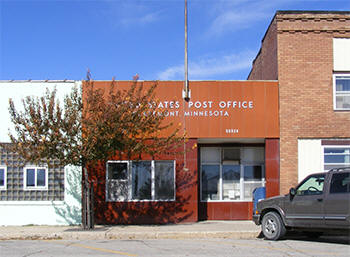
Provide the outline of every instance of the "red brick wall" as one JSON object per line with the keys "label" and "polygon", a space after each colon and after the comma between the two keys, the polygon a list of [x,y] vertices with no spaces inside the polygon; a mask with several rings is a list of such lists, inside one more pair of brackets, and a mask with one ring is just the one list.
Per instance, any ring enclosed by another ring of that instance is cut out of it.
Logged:
{"label": "red brick wall", "polygon": [[[278,66],[274,68],[278,71],[279,91],[280,147],[280,187],[281,193],[286,193],[290,187],[297,183],[298,173],[298,138],[341,138],[350,137],[350,112],[337,112],[333,110],[333,37],[350,37],[350,15],[318,13],[282,13],[276,15],[267,34],[275,38],[277,45],[277,60]],[[276,48],[274,42],[266,37],[261,48],[274,53]],[[249,79],[257,79],[254,75],[260,69],[266,69],[257,65],[267,65],[267,61],[260,61],[253,65],[252,73]],[[263,71],[259,79],[271,79],[272,71]]]}
{"label": "red brick wall", "polygon": [[277,67],[277,41],[276,34],[277,30],[276,21],[273,21],[270,26],[264,37],[263,41],[262,46],[255,60],[254,61],[252,70],[248,77],[248,80],[278,80]]}
{"label": "red brick wall", "polygon": [[[184,159],[182,154],[173,157],[176,161],[176,201],[132,201],[106,202],[106,171],[105,164],[101,164],[100,166],[93,169],[89,167],[89,178],[94,181],[95,211],[94,210],[96,224],[163,224],[170,223],[193,222],[198,221],[198,185],[197,154],[197,149],[192,146],[198,142],[194,139],[190,139],[185,146],[190,150],[186,154],[186,166],[188,170],[183,170]],[[163,158],[169,160],[169,156]]]}

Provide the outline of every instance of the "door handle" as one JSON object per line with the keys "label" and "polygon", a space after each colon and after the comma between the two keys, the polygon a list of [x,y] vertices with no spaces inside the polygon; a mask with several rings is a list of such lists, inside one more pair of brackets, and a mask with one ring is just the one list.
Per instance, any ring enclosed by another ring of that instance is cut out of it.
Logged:
{"label": "door handle", "polygon": [[322,202],[324,200],[322,198],[318,198],[317,200],[318,202]]}

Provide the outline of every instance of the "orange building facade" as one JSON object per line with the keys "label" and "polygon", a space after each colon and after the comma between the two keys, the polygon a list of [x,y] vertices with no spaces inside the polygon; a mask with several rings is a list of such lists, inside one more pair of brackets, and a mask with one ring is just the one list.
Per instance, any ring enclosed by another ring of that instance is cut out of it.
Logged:
{"label": "orange building facade", "polygon": [[[278,108],[278,83],[274,81],[190,81],[191,99],[187,102],[182,99],[183,81],[160,81],[155,92],[159,102],[156,110],[150,109],[151,115],[165,115],[165,122],[171,122],[187,132],[186,153],[167,154],[156,160],[146,159],[141,161],[116,159],[110,160],[96,171],[90,171],[90,179],[99,182],[94,184],[95,198],[95,219],[97,224],[155,224],[189,222],[201,220],[245,220],[251,218],[252,208],[252,191],[257,187],[266,186],[267,196],[279,194],[279,131]],[[95,81],[94,88],[104,88],[107,93],[111,83],[107,81]],[[133,81],[117,81],[115,88],[121,89],[130,87]],[[146,89],[156,83],[149,81],[139,82]]]}

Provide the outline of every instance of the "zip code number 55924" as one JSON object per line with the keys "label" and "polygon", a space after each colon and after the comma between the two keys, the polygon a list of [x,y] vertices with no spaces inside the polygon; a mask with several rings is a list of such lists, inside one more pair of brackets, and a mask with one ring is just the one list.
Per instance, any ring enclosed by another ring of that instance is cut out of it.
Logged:
{"label": "zip code number 55924", "polygon": [[234,129],[230,128],[232,129],[227,129],[225,130],[226,134],[235,134],[239,133],[239,129]]}

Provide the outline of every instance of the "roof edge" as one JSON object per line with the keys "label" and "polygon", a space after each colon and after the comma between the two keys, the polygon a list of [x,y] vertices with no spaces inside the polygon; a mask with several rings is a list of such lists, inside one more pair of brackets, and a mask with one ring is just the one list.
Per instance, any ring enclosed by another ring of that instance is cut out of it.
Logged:
{"label": "roof edge", "polygon": [[333,10],[335,11],[325,10],[277,10],[275,14],[275,16],[279,14],[305,14],[309,13],[312,14],[349,14],[350,16],[350,11],[339,11]]}

